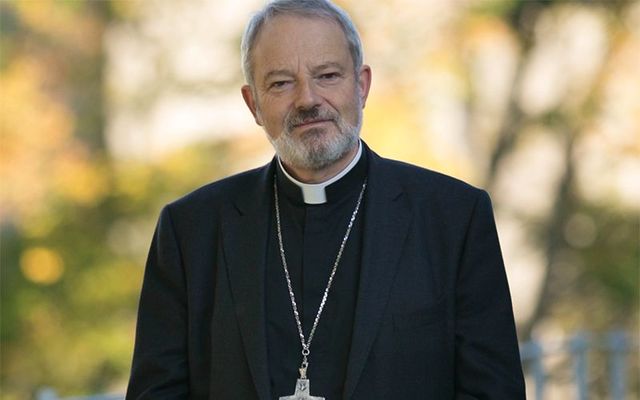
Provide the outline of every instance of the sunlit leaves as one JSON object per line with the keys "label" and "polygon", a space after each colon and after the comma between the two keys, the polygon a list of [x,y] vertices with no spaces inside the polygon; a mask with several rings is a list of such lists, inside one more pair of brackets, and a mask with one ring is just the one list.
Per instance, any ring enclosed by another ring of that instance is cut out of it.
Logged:
{"label": "sunlit leaves", "polygon": [[59,280],[64,272],[64,262],[58,253],[53,250],[41,247],[34,247],[24,251],[20,259],[20,266],[23,273],[26,278],[34,283],[46,285],[54,283]]}

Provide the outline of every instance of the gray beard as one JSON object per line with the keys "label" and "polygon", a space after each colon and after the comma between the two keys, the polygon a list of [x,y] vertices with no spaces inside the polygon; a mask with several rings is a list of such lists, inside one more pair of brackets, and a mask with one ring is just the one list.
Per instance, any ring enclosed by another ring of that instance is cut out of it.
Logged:
{"label": "gray beard", "polygon": [[326,168],[339,160],[352,150],[358,142],[362,121],[362,112],[360,108],[356,125],[349,124],[341,116],[334,116],[333,120],[338,128],[338,134],[329,137],[322,128],[313,128],[306,130],[300,137],[296,137],[291,133],[293,123],[286,122],[284,131],[275,139],[267,135],[280,159],[287,165],[291,167],[316,171]]}

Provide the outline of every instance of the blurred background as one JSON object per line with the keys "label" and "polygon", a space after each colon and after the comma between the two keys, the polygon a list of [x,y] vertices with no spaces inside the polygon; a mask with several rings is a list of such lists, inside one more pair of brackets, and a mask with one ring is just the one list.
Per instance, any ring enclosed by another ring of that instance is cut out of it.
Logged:
{"label": "blurred background", "polygon": [[[1,0],[0,5],[0,69],[1,397],[8,400],[33,398],[42,387],[51,387],[64,396],[104,392],[123,393],[130,367],[137,303],[146,254],[160,208],[166,203],[210,181],[268,162],[274,152],[246,109],[240,95],[239,42],[244,24],[262,0],[135,0],[107,1]],[[592,345],[585,377],[590,399],[611,399],[608,356],[599,344],[612,331],[624,332],[637,347],[639,314],[640,224],[640,1],[466,0],[337,0],[351,14],[362,35],[366,61],[373,69],[373,86],[365,112],[363,138],[381,155],[401,159],[461,178],[490,191],[510,281],[520,340],[558,349],[575,334],[583,331]],[[546,399],[570,399],[576,396],[571,353],[558,351],[544,357]],[[627,398],[638,396],[638,349],[632,345],[623,351]],[[528,391],[533,394],[535,381],[528,377]]]}

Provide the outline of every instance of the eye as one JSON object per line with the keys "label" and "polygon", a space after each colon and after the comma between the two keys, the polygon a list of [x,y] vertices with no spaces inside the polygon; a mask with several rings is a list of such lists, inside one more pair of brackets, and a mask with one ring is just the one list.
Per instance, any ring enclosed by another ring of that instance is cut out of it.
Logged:
{"label": "eye", "polygon": [[290,81],[286,80],[278,80],[280,81],[275,81],[269,84],[269,89],[275,89],[275,90],[284,88]]}
{"label": "eye", "polygon": [[329,73],[324,73],[319,76],[320,79],[326,81],[330,81],[335,80],[340,77],[340,74],[337,72],[327,72]]}

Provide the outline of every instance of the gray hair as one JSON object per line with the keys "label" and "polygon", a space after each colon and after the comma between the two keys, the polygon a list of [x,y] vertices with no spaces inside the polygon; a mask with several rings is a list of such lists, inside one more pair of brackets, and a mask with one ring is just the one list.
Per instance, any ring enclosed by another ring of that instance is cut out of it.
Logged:
{"label": "gray hair", "polygon": [[261,10],[254,14],[246,26],[241,43],[241,60],[243,73],[246,81],[250,86],[254,86],[252,55],[255,43],[262,28],[268,20],[279,15],[292,15],[310,18],[324,18],[336,22],[344,32],[353,62],[354,68],[357,72],[363,64],[363,53],[361,41],[355,26],[346,12],[328,0],[274,0],[269,3]]}

